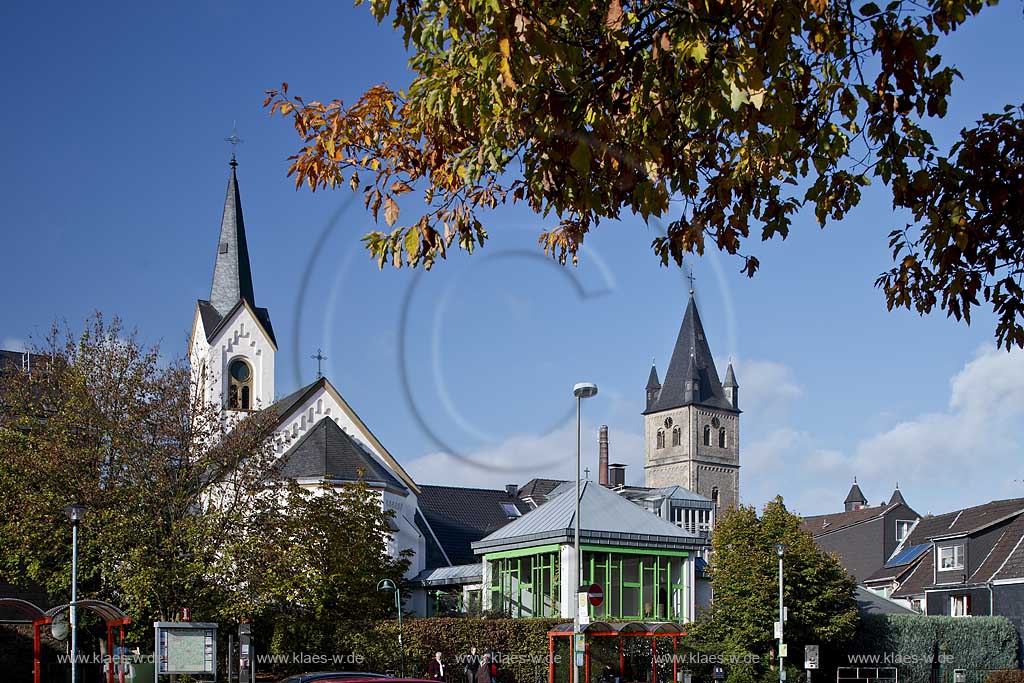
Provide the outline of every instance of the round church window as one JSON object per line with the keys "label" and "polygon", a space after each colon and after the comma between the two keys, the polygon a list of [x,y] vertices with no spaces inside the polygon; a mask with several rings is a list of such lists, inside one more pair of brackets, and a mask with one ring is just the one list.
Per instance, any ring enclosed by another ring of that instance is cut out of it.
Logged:
{"label": "round church window", "polygon": [[666,429],[670,429],[673,425],[673,419],[670,417],[666,417],[664,421],[664,425]]}
{"label": "round church window", "polygon": [[240,382],[244,382],[248,380],[250,376],[250,369],[247,363],[241,360],[234,360],[230,367],[230,375],[236,380]]}

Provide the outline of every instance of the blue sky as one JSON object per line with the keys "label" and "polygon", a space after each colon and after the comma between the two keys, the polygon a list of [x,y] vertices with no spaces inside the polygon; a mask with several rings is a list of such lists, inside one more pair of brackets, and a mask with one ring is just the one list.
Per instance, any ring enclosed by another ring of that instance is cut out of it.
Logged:
{"label": "blue sky", "polygon": [[[351,100],[375,82],[403,86],[409,79],[400,37],[373,22],[367,9],[340,2],[276,3],[6,3],[0,10],[0,56],[5,68],[6,106],[0,107],[2,232],[0,347],[29,343],[58,318],[78,325],[93,309],[118,315],[170,355],[183,352],[196,298],[207,297],[230,154],[223,140],[236,122],[242,139],[239,174],[258,304],[269,307],[280,345],[277,384],[281,394],[315,378],[314,352],[323,347],[327,374],[391,451],[422,482],[500,486],[538,476],[567,476],[573,464],[572,384],[582,379],[598,382],[601,394],[585,404],[586,457],[596,463],[596,425],[610,424],[613,459],[628,463],[628,479],[640,484],[643,388],[653,356],[663,374],[686,302],[687,285],[679,270],[660,268],[648,247],[658,228],[633,218],[602,226],[589,240],[579,268],[563,270],[543,258],[535,244],[540,220],[521,210],[498,211],[487,224],[493,240],[475,257],[455,256],[429,273],[377,271],[357,241],[372,224],[351,194],[295,192],[284,159],[298,147],[291,127],[262,110],[263,91],[287,79],[293,92],[310,98]],[[720,370],[733,357],[741,389],[741,496],[757,506],[778,492],[805,515],[836,510],[855,475],[872,504],[889,496],[896,482],[920,513],[1024,494],[1021,454],[1024,357],[993,350],[991,316],[979,310],[971,327],[938,317],[887,311],[873,280],[887,264],[886,233],[898,220],[877,184],[848,218],[822,231],[804,214],[785,243],[749,245],[764,267],[753,281],[739,274],[740,262],[715,253],[693,262],[699,306]],[[946,141],[981,112],[1019,101],[1024,88],[1024,21],[1019,3],[1003,2],[948,42],[948,58],[964,72],[947,120],[934,130]]]}

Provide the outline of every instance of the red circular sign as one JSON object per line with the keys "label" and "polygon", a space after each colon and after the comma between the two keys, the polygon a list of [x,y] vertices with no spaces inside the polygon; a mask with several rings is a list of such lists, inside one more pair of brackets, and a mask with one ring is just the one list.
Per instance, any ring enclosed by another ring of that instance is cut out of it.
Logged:
{"label": "red circular sign", "polygon": [[602,604],[604,596],[603,588],[599,585],[595,583],[590,585],[587,592],[589,602],[592,606],[596,607]]}

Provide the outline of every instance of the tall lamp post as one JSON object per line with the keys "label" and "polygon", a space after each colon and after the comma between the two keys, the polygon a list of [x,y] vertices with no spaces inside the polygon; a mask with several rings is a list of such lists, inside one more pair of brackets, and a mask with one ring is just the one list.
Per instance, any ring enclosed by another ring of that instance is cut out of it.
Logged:
{"label": "tall lamp post", "polygon": [[400,651],[400,662],[401,676],[405,678],[404,659],[404,648],[402,634],[402,613],[400,591],[399,587],[391,579],[382,579],[377,586],[377,591],[390,590],[394,591],[396,608],[397,608],[399,629],[398,640]]}
{"label": "tall lamp post", "polygon": [[782,654],[784,643],[784,631],[785,611],[783,599],[783,560],[787,545],[782,543],[778,543],[774,546],[778,559],[778,583],[779,629],[778,633],[779,637],[779,679],[780,683],[785,682],[785,676],[784,663]]}
{"label": "tall lamp post", "polygon": [[[576,473],[574,531],[574,545],[575,561],[573,565],[574,608],[574,635],[580,633],[580,619],[578,601],[578,596],[580,589],[582,562],[582,556],[580,544],[580,510],[581,424],[581,403],[583,399],[595,396],[599,392],[596,384],[588,382],[574,384],[573,391],[577,403],[576,418]],[[579,670],[574,652],[572,672],[572,683],[579,683]]]}
{"label": "tall lamp post", "polygon": [[69,618],[71,633],[71,683],[76,683],[77,663],[77,563],[78,541],[78,530],[79,524],[84,514],[84,505],[76,503],[65,507],[64,511],[72,522],[72,573],[71,600],[69,604]]}

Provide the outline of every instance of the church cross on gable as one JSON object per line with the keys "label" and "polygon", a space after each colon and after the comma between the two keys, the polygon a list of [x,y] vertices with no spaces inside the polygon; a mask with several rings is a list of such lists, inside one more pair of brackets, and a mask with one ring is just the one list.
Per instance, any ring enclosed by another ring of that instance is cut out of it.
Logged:
{"label": "church cross on gable", "polygon": [[645,485],[649,487],[681,486],[709,498],[721,509],[734,508],[739,500],[739,428],[738,385],[730,362],[724,383],[720,380],[692,290],[663,383],[659,381],[656,367],[652,366],[646,387],[645,434]]}

